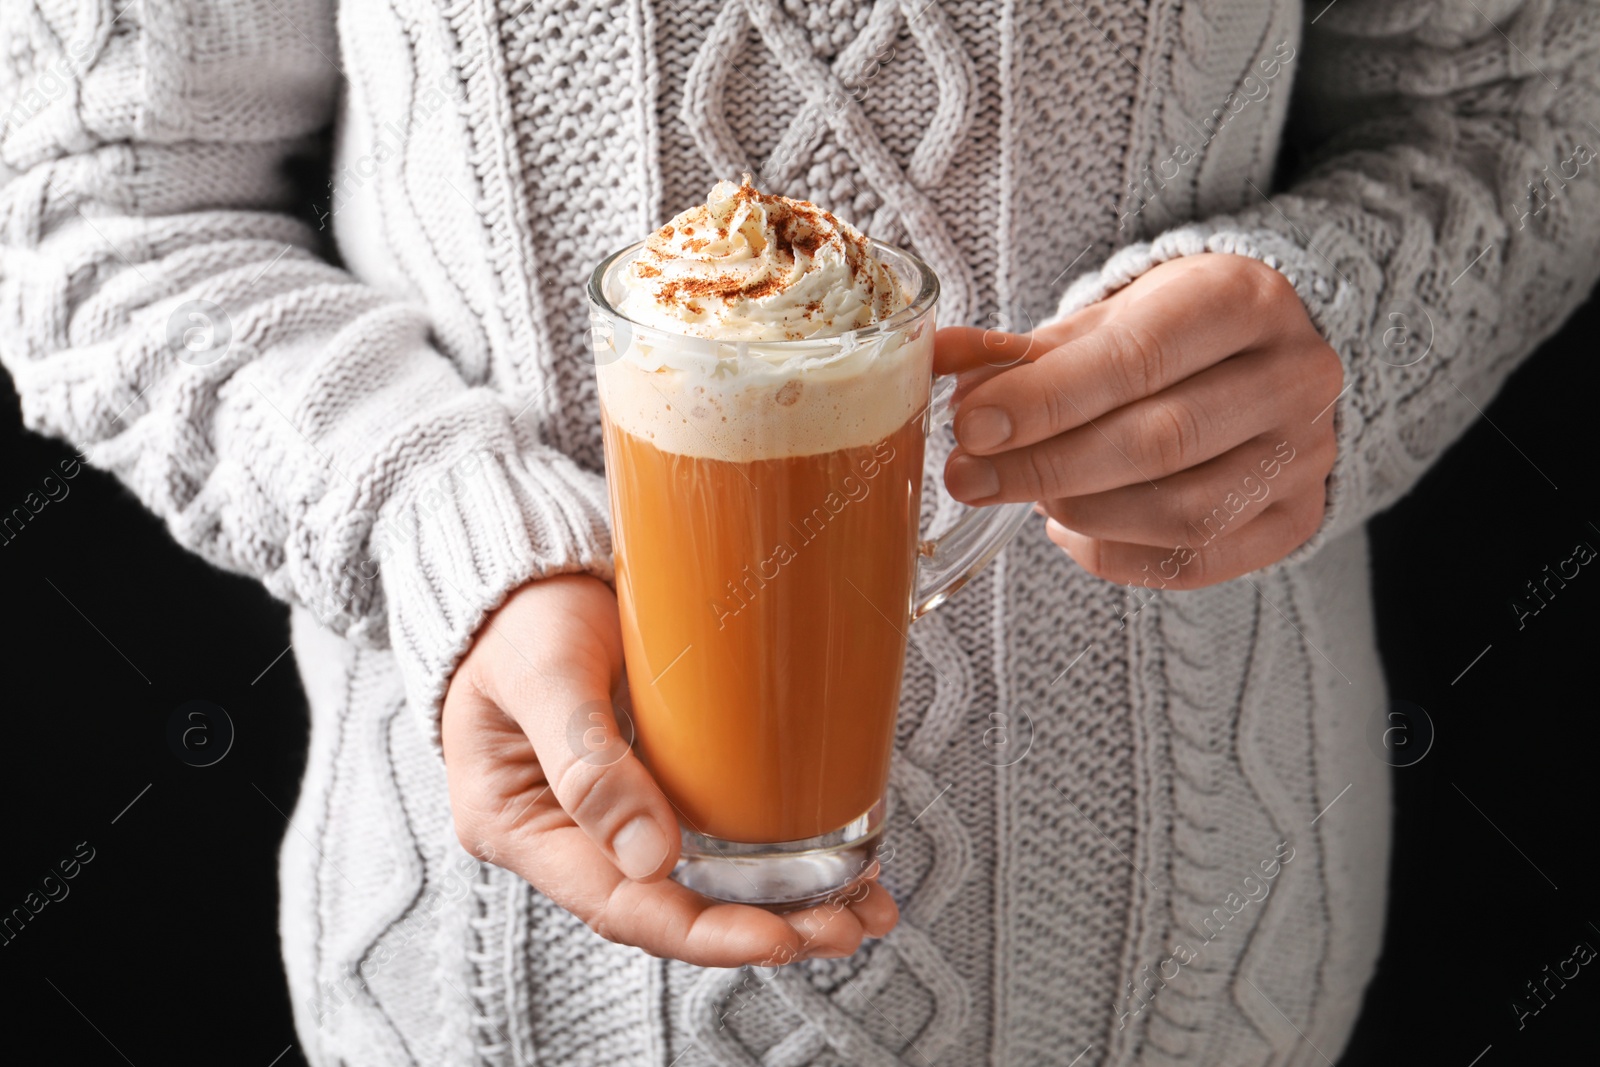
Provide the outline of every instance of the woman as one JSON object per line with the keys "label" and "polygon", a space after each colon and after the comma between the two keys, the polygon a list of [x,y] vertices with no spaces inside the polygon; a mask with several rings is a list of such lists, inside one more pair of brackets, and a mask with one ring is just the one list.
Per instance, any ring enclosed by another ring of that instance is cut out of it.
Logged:
{"label": "woman", "polygon": [[[1365,735],[1384,705],[1366,590],[1363,520],[1402,494],[1594,283],[1600,188],[1592,171],[1600,25],[1578,0],[1343,0],[1302,10],[1291,0],[782,2],[303,0],[34,3],[5,7],[4,357],[33,428],[78,442],[211,561],[253,574],[294,605],[294,646],[314,714],[309,771],[282,856],[283,946],[304,1049],[314,1063],[1296,1063],[1332,1060],[1345,1042],[1379,946],[1387,844],[1387,769]],[[701,901],[666,879],[677,849],[671,812],[636,758],[578,759],[570,733],[591,727],[621,669],[583,285],[592,264],[748,168],[765,190],[810,199],[921,255],[942,274],[946,325],[938,344],[942,370],[970,372],[954,431],[927,468],[965,501],[1038,500],[1048,514],[949,606],[914,629],[882,884],[847,902],[786,916]],[[314,208],[291,178],[334,122],[331,193]]]}

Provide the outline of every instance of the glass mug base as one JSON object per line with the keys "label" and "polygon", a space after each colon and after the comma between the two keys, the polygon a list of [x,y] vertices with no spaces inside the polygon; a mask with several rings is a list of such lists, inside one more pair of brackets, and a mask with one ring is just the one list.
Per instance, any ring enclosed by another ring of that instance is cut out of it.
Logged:
{"label": "glass mug base", "polygon": [[872,871],[886,823],[886,802],[882,800],[844,827],[831,833],[795,841],[772,843],[732,842],[683,829],[680,859],[671,877],[683,886],[716,900],[787,911],[823,903],[851,888]]}

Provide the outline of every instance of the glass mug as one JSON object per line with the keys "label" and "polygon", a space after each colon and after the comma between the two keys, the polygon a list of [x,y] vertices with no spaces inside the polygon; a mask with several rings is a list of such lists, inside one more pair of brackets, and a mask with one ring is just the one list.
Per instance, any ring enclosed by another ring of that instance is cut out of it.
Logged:
{"label": "glass mug", "polygon": [[931,269],[910,253],[873,241],[873,251],[912,297],[907,307],[878,323],[833,337],[769,342],[708,340],[645,327],[618,313],[619,274],[644,248],[643,241],[613,254],[596,267],[588,286],[634,747],[678,813],[683,835],[676,881],[714,899],[779,908],[805,906],[849,887],[871,870],[886,819],[888,782],[909,624],[941,603],[996,556],[1031,513],[1026,503],[967,510],[950,530],[933,541],[918,538],[924,450],[927,434],[948,421],[953,378],[933,389],[932,364],[938,281]]}

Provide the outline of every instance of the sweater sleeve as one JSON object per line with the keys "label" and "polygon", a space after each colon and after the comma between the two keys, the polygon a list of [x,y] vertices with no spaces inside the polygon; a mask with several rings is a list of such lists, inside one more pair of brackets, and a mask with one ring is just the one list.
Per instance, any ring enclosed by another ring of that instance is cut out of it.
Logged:
{"label": "sweater sleeve", "polygon": [[1185,224],[1115,253],[1100,269],[1074,282],[1060,302],[1062,315],[1094,302],[1166,259],[1207,251],[1249,255],[1284,272],[1304,301],[1311,320],[1344,361],[1346,388],[1333,409],[1338,448],[1323,527],[1286,560],[1295,563],[1399,499],[1478,414],[1515,366],[1581,304],[1600,272],[1600,60],[1600,8],[1590,0],[1341,0],[1309,6],[1300,77],[1288,138],[1305,160],[1282,190],[1237,214]]}
{"label": "sweater sleeve", "polygon": [[431,726],[451,672],[487,611],[528,579],[567,571],[611,575],[604,480],[539,442],[510,398],[470,383],[432,344],[424,311],[362,284],[318,255],[317,228],[295,216],[290,166],[327,133],[340,85],[332,0],[59,4],[17,0],[0,15],[0,355],[15,381],[29,427],[77,443],[91,462],[115,473],[188,546],[219,566],[258,576],[275,596],[310,609],[329,627],[361,642],[396,649],[410,697]]}

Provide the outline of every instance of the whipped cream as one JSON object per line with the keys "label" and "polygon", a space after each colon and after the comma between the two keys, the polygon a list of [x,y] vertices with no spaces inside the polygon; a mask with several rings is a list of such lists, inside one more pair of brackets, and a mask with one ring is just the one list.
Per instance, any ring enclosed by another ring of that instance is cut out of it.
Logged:
{"label": "whipped cream", "polygon": [[811,203],[757,192],[746,174],[741,184],[719,180],[704,203],[683,211],[649,238],[643,251],[617,279],[623,292],[616,309],[635,322],[658,329],[722,341],[764,341],[797,340],[838,335],[888,317],[910,302],[891,273],[875,258],[865,237],[851,226]]}
{"label": "whipped cream", "polygon": [[892,257],[886,266],[859,232],[811,203],[758,193],[745,177],[744,183],[718,182],[705,203],[684,212],[658,231],[632,260],[619,263],[601,284],[608,302],[630,322],[610,322],[594,334],[601,404],[610,423],[668,453],[738,462],[817,454],[878,443],[928,408],[935,323],[929,314],[891,329],[855,333],[906,308],[919,283],[910,265]]}

